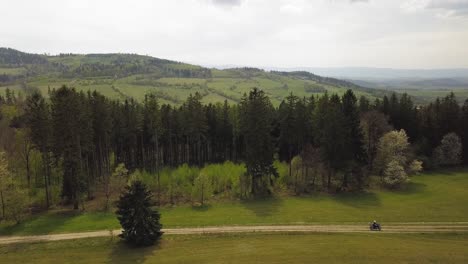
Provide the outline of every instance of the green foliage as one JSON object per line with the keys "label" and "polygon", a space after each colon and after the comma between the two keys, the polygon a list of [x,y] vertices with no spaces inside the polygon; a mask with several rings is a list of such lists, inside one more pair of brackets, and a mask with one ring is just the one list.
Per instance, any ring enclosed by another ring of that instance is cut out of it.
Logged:
{"label": "green foliage", "polygon": [[160,213],[151,208],[151,200],[152,196],[151,191],[147,190],[146,186],[142,182],[137,180],[131,183],[131,185],[126,187],[125,191],[121,195],[117,205],[118,210],[116,211],[117,217],[123,229],[121,236],[128,243],[138,246],[148,246],[153,244],[160,238],[162,234],[161,230],[162,226],[159,221],[160,219]]}
{"label": "green foliage", "polygon": [[129,181],[128,176],[129,172],[128,171],[123,163],[119,163],[121,164],[118,164],[114,171],[111,175],[106,175],[104,189],[105,187],[106,202],[105,209],[108,210],[110,206],[110,200],[112,195],[116,193],[121,193],[126,183]]}
{"label": "green foliage", "polygon": [[296,156],[292,159],[291,163],[291,167],[292,175],[293,186],[295,193],[301,193],[305,191],[307,187],[307,181],[305,173],[305,165],[301,156]]}
{"label": "green foliage", "polygon": [[14,180],[8,166],[8,161],[6,160],[6,156],[4,152],[0,152],[0,198],[1,210],[2,214],[0,219],[13,220],[18,224],[20,223],[23,218],[27,206],[29,202],[27,193],[23,190],[20,187]]}
{"label": "green foliage", "polygon": [[413,160],[409,165],[407,170],[409,175],[413,175],[418,174],[423,170],[423,162],[418,160]]}
{"label": "green foliage", "polygon": [[388,118],[382,113],[375,110],[361,113],[361,119],[360,124],[363,134],[364,147],[367,157],[367,163],[369,167],[369,171],[374,171],[374,164],[378,149],[379,140],[383,135],[391,130],[391,126],[388,122]]}
{"label": "green foliage", "polygon": [[450,133],[445,135],[442,139],[440,144],[434,151],[434,159],[436,164],[444,166],[453,165],[457,165],[461,163],[462,157],[462,143],[460,137],[454,133]]}
{"label": "green foliage", "polygon": [[212,189],[212,183],[210,180],[209,176],[203,171],[201,171],[198,177],[195,179],[193,188],[192,193],[193,199],[198,202],[203,206],[205,203],[205,201],[209,199],[213,192]]}
{"label": "green foliage", "polygon": [[273,141],[270,133],[273,115],[273,108],[270,101],[263,91],[254,88],[249,94],[244,96],[240,105],[241,113],[240,119],[241,129],[244,135],[245,157],[245,161],[248,175],[252,178],[252,184],[251,189],[253,195],[264,195],[270,192],[269,187],[272,182],[271,177],[276,177],[277,173],[273,165],[274,148]]}
{"label": "green foliage", "polygon": [[30,201],[29,200],[28,194],[26,191],[16,184],[13,184],[4,194],[5,198],[6,196],[5,202],[7,206],[6,215],[6,219],[14,220],[18,224],[22,222],[27,214],[27,209]]}
{"label": "green foliage", "polygon": [[384,183],[388,186],[392,188],[395,188],[408,181],[408,178],[404,168],[401,166],[400,162],[396,160],[392,160],[392,161],[388,163],[385,169],[384,174]]}
{"label": "green foliage", "polygon": [[7,197],[6,196],[8,191],[13,183],[13,179],[11,174],[8,168],[8,162],[6,159],[5,154],[4,152],[0,152],[0,200],[2,208],[2,218],[7,218],[6,210],[7,206],[11,206],[6,201]]}
{"label": "green foliage", "polygon": [[399,164],[402,165],[406,164],[407,160],[408,150],[409,145],[407,133],[403,130],[399,131],[392,131],[385,134],[379,141],[377,157],[376,166],[378,169],[385,170],[390,162],[395,161]]}
{"label": "green foliage", "polygon": [[409,161],[409,145],[408,138],[404,130],[392,131],[387,133],[380,139],[378,149],[376,161],[376,168],[380,170],[384,177],[382,179],[387,186],[394,188],[399,187],[404,183],[408,181],[408,177],[407,174],[415,174],[422,170],[422,162],[417,160]]}
{"label": "green foliage", "polygon": [[170,196],[170,200],[173,205],[177,197],[183,197],[188,194],[189,198],[192,191],[192,187],[194,182],[196,178],[199,174],[199,169],[195,167],[191,167],[187,164],[185,164],[172,171],[169,180],[169,184],[168,189]]}
{"label": "green foliage", "polygon": [[[281,195],[268,199],[252,199],[241,201],[210,201],[210,206],[200,210],[189,204],[182,205],[161,207],[160,211],[162,215],[161,221],[167,228],[233,225],[315,224],[320,223],[326,224],[361,223],[364,227],[370,215],[382,222],[398,222],[402,223],[419,222],[423,219],[427,222],[464,222],[468,214],[468,181],[468,170],[446,170],[429,173],[425,172],[415,177],[401,189],[390,191],[376,186],[365,192],[355,193],[339,193],[334,195],[315,193],[309,196],[287,196]],[[82,213],[66,210],[55,210],[34,215],[19,225],[0,224],[0,235],[31,235],[57,233],[66,233],[116,229],[121,228],[114,214],[99,211]]]}
{"label": "green foliage", "polygon": [[90,191],[90,184],[86,184],[91,180],[87,174],[85,164],[92,150],[92,139],[93,135],[91,115],[89,105],[84,94],[80,94],[73,90],[64,86],[52,93],[51,101],[52,123],[54,138],[53,143],[54,154],[63,159],[63,186],[62,193],[63,197],[73,204],[75,209],[78,209],[79,202],[86,191]]}

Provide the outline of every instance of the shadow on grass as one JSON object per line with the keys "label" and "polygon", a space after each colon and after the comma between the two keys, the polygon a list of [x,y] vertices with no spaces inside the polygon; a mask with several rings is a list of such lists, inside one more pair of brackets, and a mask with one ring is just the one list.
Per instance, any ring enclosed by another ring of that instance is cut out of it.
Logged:
{"label": "shadow on grass", "polygon": [[[455,166],[457,167],[441,168],[424,171],[423,174],[425,176],[439,176],[443,175],[448,176],[459,175],[463,173],[468,173],[468,167],[464,166]],[[417,177],[420,175],[416,175],[412,177]]]}
{"label": "shadow on grass", "polygon": [[161,241],[156,242],[156,244],[152,246],[144,247],[137,247],[130,245],[126,243],[117,236],[113,239],[121,240],[113,244],[113,247],[110,253],[109,258],[107,263],[111,264],[116,263],[144,263],[147,258],[152,255],[154,250],[159,250]]}
{"label": "shadow on grass", "polygon": [[199,212],[204,212],[209,210],[212,206],[208,204],[203,204],[205,205],[194,205],[192,206],[192,210]]}
{"label": "shadow on grass", "polygon": [[254,199],[244,200],[241,203],[245,208],[253,212],[259,217],[267,217],[275,214],[279,209],[282,204],[283,201],[279,198],[275,197],[267,197],[265,198],[258,198]]}
{"label": "shadow on grass", "polygon": [[427,187],[427,185],[423,183],[417,182],[410,182],[399,188],[401,189],[392,190],[392,192],[400,194],[412,194],[421,193],[425,191]]}
{"label": "shadow on grass", "polygon": [[52,233],[59,228],[64,225],[74,217],[80,215],[80,212],[76,211],[58,211],[54,212],[50,212],[45,214],[34,216],[24,220],[19,224],[13,224],[0,227],[0,235],[24,235],[47,234]]}
{"label": "shadow on grass", "polygon": [[381,205],[381,201],[380,199],[375,193],[371,192],[354,192],[350,193],[340,193],[332,196],[334,200],[343,204],[353,207],[358,208],[373,207],[377,207]]}

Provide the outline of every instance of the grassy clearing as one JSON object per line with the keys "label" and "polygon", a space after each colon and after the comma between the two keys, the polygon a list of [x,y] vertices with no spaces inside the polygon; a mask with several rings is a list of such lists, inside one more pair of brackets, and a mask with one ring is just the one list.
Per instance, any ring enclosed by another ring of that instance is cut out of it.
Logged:
{"label": "grassy clearing", "polygon": [[[168,227],[184,227],[226,225],[292,224],[323,223],[349,223],[364,224],[370,220],[377,219],[383,223],[396,222],[461,222],[468,221],[468,173],[464,170],[457,172],[431,173],[415,176],[405,190],[397,191],[375,190],[370,192],[358,194],[341,194],[337,195],[319,194],[302,197],[279,197],[268,199],[251,201],[213,202],[204,207],[193,207],[189,205],[161,208],[163,226]],[[94,212],[78,213],[52,212],[31,218],[18,226],[0,225],[0,235],[18,235],[60,233],[112,229],[120,227],[113,213]]]}
{"label": "grassy clearing", "polygon": [[4,68],[0,67],[0,74],[13,75],[20,75],[25,73],[26,71],[26,69],[22,67],[12,68]]}
{"label": "grassy clearing", "polygon": [[31,244],[21,244],[4,246],[0,247],[1,260],[7,263],[157,263],[312,263],[468,263],[468,235],[449,234],[427,235],[420,234],[402,235],[378,234],[367,234],[243,234],[221,235],[177,236],[165,236],[159,245],[141,249],[130,248],[115,238],[103,238]]}

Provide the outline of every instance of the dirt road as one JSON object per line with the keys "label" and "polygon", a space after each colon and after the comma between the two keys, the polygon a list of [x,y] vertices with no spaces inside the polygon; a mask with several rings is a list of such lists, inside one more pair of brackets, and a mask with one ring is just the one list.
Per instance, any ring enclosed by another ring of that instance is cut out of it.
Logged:
{"label": "dirt road", "polygon": [[[168,228],[163,230],[166,235],[210,234],[235,233],[270,232],[283,232],[340,233],[364,232],[376,234],[395,233],[451,233],[468,232],[468,222],[463,222],[459,223],[406,223],[387,225],[383,225],[383,231],[379,232],[370,232],[367,225],[294,225],[234,226],[201,227],[197,228]],[[76,233],[58,234],[27,236],[0,236],[0,244],[24,243],[44,241],[51,241],[98,237],[117,236],[122,231],[118,230],[111,231],[99,231]]]}

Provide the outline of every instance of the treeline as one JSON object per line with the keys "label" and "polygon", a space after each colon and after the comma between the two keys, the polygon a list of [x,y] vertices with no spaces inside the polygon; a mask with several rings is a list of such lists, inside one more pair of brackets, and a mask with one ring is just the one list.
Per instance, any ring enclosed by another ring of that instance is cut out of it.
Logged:
{"label": "treeline", "polygon": [[[131,99],[120,101],[111,100],[96,92],[83,93],[64,86],[50,92],[48,100],[37,92],[24,99],[0,98],[3,122],[0,143],[10,157],[18,157],[11,167],[18,172],[23,171],[29,187],[34,184],[44,189],[46,207],[55,202],[51,194],[59,184],[62,200],[77,207],[84,196],[91,200],[104,184],[106,193],[110,190],[111,178],[119,170],[139,171],[155,178],[155,189],[171,196],[172,202],[177,189],[171,175],[162,179],[171,179],[169,183],[161,182],[160,173],[164,168],[176,168],[185,164],[200,168],[208,164],[229,161],[245,165],[246,170],[235,182],[223,185],[225,190],[238,186],[236,193],[246,195],[266,195],[272,192],[279,175],[276,159],[288,164],[286,175],[281,180],[288,190],[298,194],[321,190],[333,192],[362,189],[368,185],[370,175],[380,175],[382,183],[390,187],[399,186],[407,179],[407,175],[419,171],[422,163],[425,168],[455,165],[461,162],[462,148],[465,163],[468,159],[468,99],[463,106],[459,106],[453,93],[426,106],[416,106],[408,95],[386,97],[371,102],[365,96],[358,99],[350,89],[342,96],[326,94],[320,97],[299,98],[291,93],[277,108],[273,107],[267,95],[256,88],[244,96],[239,104],[202,104],[200,94],[191,95],[179,106],[160,104],[156,95],[149,93],[141,103]],[[200,171],[200,176],[186,177],[188,186],[197,186],[206,191],[205,184],[213,187],[216,176],[204,177]],[[15,135],[21,135],[16,141],[9,139]]]}
{"label": "treeline", "polygon": [[207,78],[211,78],[212,74],[210,69],[201,67],[194,67],[177,62],[132,54],[89,54],[85,55],[73,54],[61,54],[56,58],[67,58],[69,62],[75,60],[72,64],[78,66],[71,66],[58,60],[54,60],[55,57],[49,57],[45,55],[31,54],[8,48],[0,48],[0,66],[8,68],[13,67],[24,67],[26,71],[24,74],[0,74],[0,83],[6,84],[16,82],[30,76],[36,76],[40,74],[49,74],[53,73],[60,77],[69,78],[84,78],[107,77],[111,78],[118,77],[120,78],[136,74],[150,74],[154,77]]}
{"label": "treeline", "polygon": [[14,67],[24,66],[26,64],[46,64],[48,63],[47,59],[43,56],[35,54],[31,54],[22,52],[9,48],[0,48],[0,65],[4,65]]}

